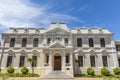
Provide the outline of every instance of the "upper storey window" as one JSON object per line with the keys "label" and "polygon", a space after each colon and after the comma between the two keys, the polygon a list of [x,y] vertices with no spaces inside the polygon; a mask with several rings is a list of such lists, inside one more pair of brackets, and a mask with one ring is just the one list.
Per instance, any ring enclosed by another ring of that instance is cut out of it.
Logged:
{"label": "upper storey window", "polygon": [[68,38],[65,38],[65,43],[68,43]]}
{"label": "upper storey window", "polygon": [[89,47],[94,47],[94,45],[93,38],[89,38]]}
{"label": "upper storey window", "polygon": [[51,40],[51,38],[47,38],[47,44],[50,44]]}
{"label": "upper storey window", "polygon": [[26,47],[27,43],[27,38],[23,38],[22,43],[22,47]]}
{"label": "upper storey window", "polygon": [[82,47],[82,38],[77,38],[77,45],[78,47]]}
{"label": "upper storey window", "polygon": [[34,38],[33,45],[33,47],[38,47],[38,38]]}
{"label": "upper storey window", "polygon": [[15,38],[11,38],[10,45],[10,47],[14,47],[15,43]]}
{"label": "upper storey window", "polygon": [[105,39],[104,38],[100,38],[100,43],[101,47],[105,47]]}

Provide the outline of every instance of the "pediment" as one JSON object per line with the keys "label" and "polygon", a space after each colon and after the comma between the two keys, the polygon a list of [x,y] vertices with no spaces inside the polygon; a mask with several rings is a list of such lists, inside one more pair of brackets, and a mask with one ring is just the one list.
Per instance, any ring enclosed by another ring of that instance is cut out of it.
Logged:
{"label": "pediment", "polygon": [[48,47],[50,48],[64,48],[66,47],[59,42],[56,42],[54,43],[53,44]]}
{"label": "pediment", "polygon": [[59,34],[65,34],[70,33],[68,30],[60,28],[61,27],[58,27],[54,28],[49,30],[49,28],[46,32],[46,33],[50,33]]}
{"label": "pediment", "polygon": [[13,53],[13,50],[9,50],[8,53]]}

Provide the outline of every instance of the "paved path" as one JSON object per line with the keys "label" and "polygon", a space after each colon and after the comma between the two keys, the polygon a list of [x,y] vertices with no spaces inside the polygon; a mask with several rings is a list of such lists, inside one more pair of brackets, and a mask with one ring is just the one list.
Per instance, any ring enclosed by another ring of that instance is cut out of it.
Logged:
{"label": "paved path", "polygon": [[7,79],[9,80],[104,80],[101,78],[80,78],[68,79],[63,79],[65,78],[61,79],[42,79],[37,77],[33,78],[31,78],[25,77],[27,78],[23,77],[19,78],[20,77],[16,78],[18,77],[14,78],[16,77],[12,78]]}

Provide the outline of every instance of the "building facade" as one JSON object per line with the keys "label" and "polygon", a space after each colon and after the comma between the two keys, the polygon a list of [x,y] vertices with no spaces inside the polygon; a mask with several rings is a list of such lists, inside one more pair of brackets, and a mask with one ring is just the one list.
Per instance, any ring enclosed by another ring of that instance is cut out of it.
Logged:
{"label": "building facade", "polygon": [[35,73],[37,73],[41,75],[42,76],[46,75],[52,71],[61,71],[67,74],[68,75],[72,76],[75,74],[81,74],[86,73],[86,68],[90,67],[94,68],[96,74],[100,72],[100,70],[103,66],[108,67],[109,70],[114,69],[112,68],[118,67],[118,55],[113,37],[113,33],[104,28],[68,28],[66,24],[62,23],[58,22],[60,23],[51,23],[49,28],[48,29],[40,28],[10,28],[6,33],[5,31],[2,35],[4,42],[3,54],[1,66],[2,71],[4,72],[6,71],[6,67],[10,66],[14,67],[16,72],[20,72],[21,67],[25,66],[31,70],[30,62],[26,62],[28,58],[32,58],[36,60],[38,64],[34,64],[31,66],[35,67]]}

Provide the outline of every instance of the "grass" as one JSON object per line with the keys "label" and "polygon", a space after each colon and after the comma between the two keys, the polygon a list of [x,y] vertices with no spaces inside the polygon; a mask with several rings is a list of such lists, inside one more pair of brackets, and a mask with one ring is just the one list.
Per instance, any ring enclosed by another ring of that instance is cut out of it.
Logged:
{"label": "grass", "polygon": [[16,73],[0,73],[0,77],[39,77],[39,75],[37,74],[28,73],[28,74]]}
{"label": "grass", "polygon": [[120,78],[120,75],[115,75],[111,74],[108,76],[104,76],[97,74],[98,75],[93,75],[81,74],[75,74],[74,77],[79,77],[92,78]]}

